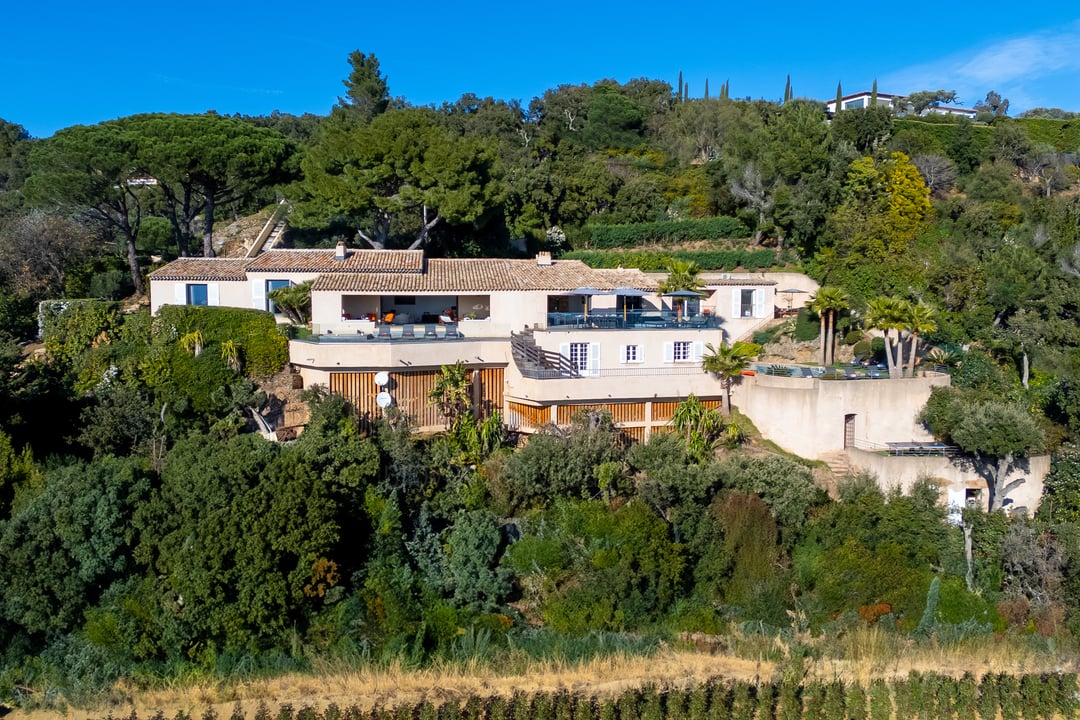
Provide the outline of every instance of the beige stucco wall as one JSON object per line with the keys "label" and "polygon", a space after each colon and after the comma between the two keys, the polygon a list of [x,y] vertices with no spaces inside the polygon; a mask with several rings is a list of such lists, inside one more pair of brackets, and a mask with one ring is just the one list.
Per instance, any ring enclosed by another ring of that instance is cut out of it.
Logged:
{"label": "beige stucco wall", "polygon": [[[960,458],[891,456],[851,448],[847,453],[853,467],[870,472],[877,477],[880,485],[885,488],[898,487],[907,492],[919,478],[928,478],[939,482],[942,488],[942,501],[954,508],[963,505],[964,491],[969,488],[982,490],[981,495],[984,510],[988,499],[986,491],[987,483],[970,465]],[[1042,495],[1044,480],[1050,469],[1050,455],[1036,455],[1025,459],[1009,473],[1009,481],[1024,477],[1026,481],[1007,495],[1014,509],[1024,508],[1030,514],[1037,508]]]}
{"label": "beige stucco wall", "polygon": [[[460,340],[416,340],[393,342],[378,340],[343,342],[312,342],[292,339],[289,344],[290,361],[300,369],[306,383],[317,376],[314,371],[371,370],[392,370],[434,368],[460,361],[473,364],[480,362],[485,364],[509,362],[509,342],[498,339]],[[311,382],[326,382],[323,378]]]}
{"label": "beige stucco wall", "polygon": [[251,293],[249,285],[246,281],[191,281],[157,280],[151,279],[150,286],[151,314],[156,314],[161,306],[165,305],[186,304],[177,302],[177,288],[184,288],[190,284],[206,284],[209,292],[211,286],[216,286],[218,294],[218,303],[212,303],[218,306],[247,308],[251,307]]}
{"label": "beige stucco wall", "polygon": [[247,295],[245,303],[239,306],[263,310],[267,310],[265,291],[267,280],[288,280],[292,284],[300,284],[319,277],[317,273],[283,272],[259,272],[247,271]]}
{"label": "beige stucco wall", "polygon": [[929,441],[933,439],[915,419],[928,398],[932,387],[950,385],[948,375],[931,373],[917,378],[834,381],[761,375],[743,377],[733,392],[733,404],[751,419],[764,436],[789,451],[808,458],[815,458],[844,447],[845,415],[855,414],[855,440],[881,444],[892,441]]}

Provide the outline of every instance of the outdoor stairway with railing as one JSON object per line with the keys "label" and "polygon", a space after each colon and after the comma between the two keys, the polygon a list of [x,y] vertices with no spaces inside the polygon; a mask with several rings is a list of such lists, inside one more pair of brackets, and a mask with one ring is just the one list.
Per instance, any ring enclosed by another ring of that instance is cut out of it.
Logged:
{"label": "outdoor stairway with railing", "polygon": [[264,250],[273,248],[281,239],[287,227],[288,206],[285,200],[281,200],[260,232],[246,252],[245,257],[251,258],[256,256]]}
{"label": "outdoor stairway with railing", "polygon": [[531,329],[527,329],[520,333],[511,332],[511,353],[516,365],[523,376],[536,379],[566,377],[580,377],[579,371],[563,355],[542,349],[536,343]]}

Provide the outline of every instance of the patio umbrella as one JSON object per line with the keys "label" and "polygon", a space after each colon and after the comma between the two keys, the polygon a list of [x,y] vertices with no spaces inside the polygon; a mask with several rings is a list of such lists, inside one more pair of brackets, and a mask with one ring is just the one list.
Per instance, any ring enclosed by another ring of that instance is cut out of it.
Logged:
{"label": "patio umbrella", "polygon": [[777,291],[777,292],[787,295],[787,301],[789,311],[791,309],[793,304],[792,294],[806,294],[807,291],[795,288],[786,289]]}
{"label": "patio umbrella", "polygon": [[584,316],[586,320],[588,316],[589,300],[590,296],[608,294],[610,291],[603,291],[590,286],[582,286],[565,293],[566,295],[575,296],[580,296],[584,297]]}
{"label": "patio umbrella", "polygon": [[[678,290],[662,294],[666,297],[676,298],[684,302],[689,298],[696,298],[705,297],[706,293],[699,292],[691,290]],[[680,302],[677,306],[677,321],[681,321],[681,315],[682,303]]]}
{"label": "patio umbrella", "polygon": [[[623,286],[610,291],[610,294],[624,298],[631,297],[635,297],[639,298],[648,296],[650,294],[637,288]],[[624,299],[623,306],[623,321],[626,322],[627,318],[627,307]]]}

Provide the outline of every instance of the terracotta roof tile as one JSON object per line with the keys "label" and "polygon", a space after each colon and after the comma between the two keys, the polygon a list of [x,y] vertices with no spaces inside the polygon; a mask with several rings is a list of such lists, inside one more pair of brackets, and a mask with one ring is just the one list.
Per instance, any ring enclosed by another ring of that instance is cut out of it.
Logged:
{"label": "terracotta roof tile", "polygon": [[656,283],[638,270],[594,270],[577,260],[558,260],[547,266],[540,266],[533,260],[480,258],[476,259],[429,259],[426,264],[426,270],[423,274],[379,273],[327,273],[318,278],[313,287],[314,291],[367,292],[477,292],[542,290],[553,291],[567,291],[584,286],[591,286],[603,290],[626,286],[647,290],[656,289]]}
{"label": "terracotta roof tile", "polygon": [[423,250],[348,250],[344,261],[334,259],[335,250],[331,249],[319,249],[317,250],[270,250],[248,261],[248,270],[256,272],[282,272],[295,271],[329,273],[337,272],[422,273],[424,265]]}
{"label": "terracotta roof tile", "polygon": [[246,279],[245,267],[249,261],[243,258],[179,258],[169,264],[150,273],[149,277],[153,280],[201,280],[242,281]]}

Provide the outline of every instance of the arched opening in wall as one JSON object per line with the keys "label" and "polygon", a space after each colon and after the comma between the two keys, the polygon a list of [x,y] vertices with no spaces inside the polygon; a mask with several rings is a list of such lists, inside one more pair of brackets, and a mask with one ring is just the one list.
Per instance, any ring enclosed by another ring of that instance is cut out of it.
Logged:
{"label": "arched opening in wall", "polygon": [[846,414],[844,418],[844,438],[843,445],[844,449],[854,448],[855,444],[855,424],[856,414]]}

